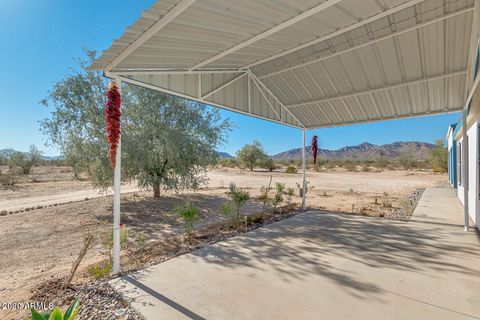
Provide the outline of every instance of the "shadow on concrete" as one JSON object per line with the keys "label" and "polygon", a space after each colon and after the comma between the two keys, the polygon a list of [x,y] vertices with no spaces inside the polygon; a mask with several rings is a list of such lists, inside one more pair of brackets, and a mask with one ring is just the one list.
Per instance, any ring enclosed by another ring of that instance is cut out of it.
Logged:
{"label": "shadow on concrete", "polygon": [[142,283],[138,281],[132,277],[126,275],[122,277],[122,280],[126,281],[133,285],[142,290],[146,293],[172,308],[181,313],[185,316],[190,319],[197,320],[206,320],[206,319],[177,303],[151,288]]}
{"label": "shadow on concrete", "polygon": [[445,259],[446,256],[473,255],[480,254],[478,243],[452,241],[452,228],[434,226],[422,226],[411,223],[388,221],[382,219],[344,215],[327,214],[315,211],[308,214],[303,214],[281,222],[246,234],[225,242],[193,252],[191,256],[199,258],[223,268],[236,268],[243,267],[258,268],[256,261],[261,261],[274,267],[284,281],[288,281],[292,278],[306,279],[313,274],[319,274],[332,280],[360,298],[366,293],[383,291],[380,287],[373,283],[367,283],[357,280],[355,273],[350,270],[344,270],[338,265],[331,265],[327,256],[340,257],[363,264],[372,268],[387,268],[429,273],[431,269],[480,276],[480,271],[461,264],[459,259]]}

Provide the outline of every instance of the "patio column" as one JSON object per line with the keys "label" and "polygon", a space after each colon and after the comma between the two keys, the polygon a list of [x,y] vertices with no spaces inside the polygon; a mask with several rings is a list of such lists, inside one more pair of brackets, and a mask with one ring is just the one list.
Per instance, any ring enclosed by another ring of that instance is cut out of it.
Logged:
{"label": "patio column", "polygon": [[306,130],[304,127],[302,130],[302,186],[303,190],[302,197],[302,209],[305,210],[306,208],[306,173],[305,175],[306,167]]}
{"label": "patio column", "polygon": [[[121,132],[120,135],[116,152],[116,159],[114,173],[114,191],[113,198],[114,202],[113,209],[113,244],[112,261],[113,259],[112,272],[114,274],[118,274],[120,271],[120,205],[121,183]],[[121,93],[121,81],[117,79],[118,87]]]}
{"label": "patio column", "polygon": [[464,230],[467,231],[469,230],[469,207],[468,203],[469,175],[468,165],[469,166],[468,151],[468,147],[467,124],[467,116],[468,108],[464,108],[462,112],[462,123],[463,127],[462,134],[463,139],[462,144],[462,158],[463,162],[461,165],[463,166],[462,175],[463,173],[462,180],[464,190]]}

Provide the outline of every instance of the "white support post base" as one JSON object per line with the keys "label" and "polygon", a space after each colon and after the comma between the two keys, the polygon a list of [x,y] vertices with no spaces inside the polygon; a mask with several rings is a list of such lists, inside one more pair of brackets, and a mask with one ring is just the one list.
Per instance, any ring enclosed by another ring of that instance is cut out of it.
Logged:
{"label": "white support post base", "polygon": [[[114,192],[113,196],[114,200],[113,213],[113,248],[112,257],[113,263],[112,268],[112,272],[114,275],[120,273],[120,205],[121,183],[121,136],[120,134],[118,145],[116,152],[116,160],[114,174]],[[119,91],[121,87],[121,82],[117,81],[119,86]]]}
{"label": "white support post base", "polygon": [[306,181],[306,172],[305,174],[306,168],[306,130],[302,128],[302,186],[303,190],[302,199],[302,209],[306,211],[306,191],[307,193],[306,186],[307,188]]}

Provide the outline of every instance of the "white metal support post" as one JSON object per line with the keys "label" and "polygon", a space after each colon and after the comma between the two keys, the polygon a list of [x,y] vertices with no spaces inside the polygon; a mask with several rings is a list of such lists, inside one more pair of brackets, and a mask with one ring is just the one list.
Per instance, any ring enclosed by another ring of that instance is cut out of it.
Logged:
{"label": "white metal support post", "polygon": [[[112,273],[117,275],[120,271],[120,204],[121,182],[121,132],[120,135],[116,152],[116,160],[114,172],[114,193],[113,198],[114,202],[113,209],[113,249],[112,256],[113,260]],[[117,80],[118,85],[120,93],[121,91],[121,81]]]}
{"label": "white metal support post", "polygon": [[462,144],[462,158],[463,172],[462,181],[464,190],[464,230],[467,231],[469,230],[469,208],[468,204],[469,180],[468,182],[469,177],[469,173],[468,166],[469,162],[468,155],[468,147],[467,124],[467,117],[468,107],[463,109],[462,114],[462,123],[463,127],[462,134],[463,139]]}
{"label": "white metal support post", "polygon": [[302,209],[305,210],[306,208],[306,191],[307,193],[306,186],[306,173],[305,175],[306,167],[306,130],[304,127],[302,130],[302,186],[303,190],[302,197]]}

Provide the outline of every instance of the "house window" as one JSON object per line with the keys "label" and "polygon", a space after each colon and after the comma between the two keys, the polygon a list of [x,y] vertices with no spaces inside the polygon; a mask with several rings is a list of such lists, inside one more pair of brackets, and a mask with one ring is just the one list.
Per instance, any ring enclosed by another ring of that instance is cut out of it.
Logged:
{"label": "house window", "polygon": [[460,186],[464,185],[462,183],[463,178],[462,173],[462,143],[460,142],[458,143],[457,156],[457,161],[458,159],[457,165],[458,181],[458,185]]}

